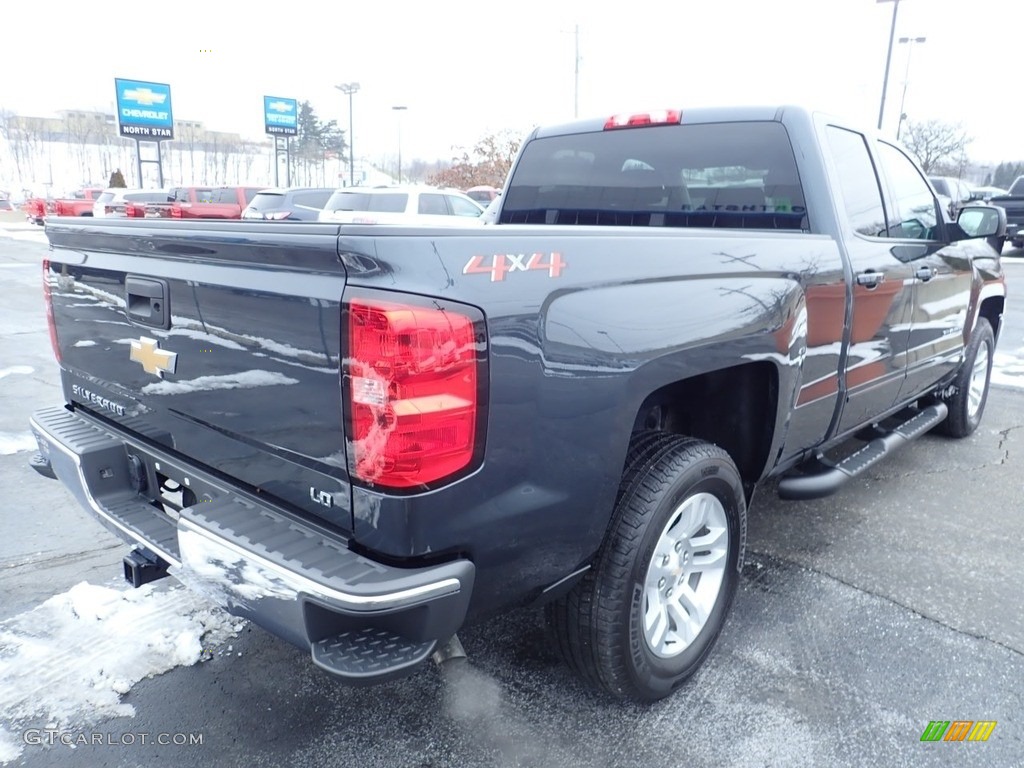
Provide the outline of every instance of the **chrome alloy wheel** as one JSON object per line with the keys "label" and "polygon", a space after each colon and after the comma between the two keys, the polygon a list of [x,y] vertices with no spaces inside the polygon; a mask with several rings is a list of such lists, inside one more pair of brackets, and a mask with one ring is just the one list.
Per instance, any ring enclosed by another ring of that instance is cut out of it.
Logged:
{"label": "chrome alloy wheel", "polygon": [[699,493],[685,499],[671,515],[657,542],[646,574],[642,607],[643,633],[649,649],[659,658],[671,658],[680,654],[697,638],[715,605],[723,582],[729,546],[729,534],[726,513],[721,501],[711,493]]}
{"label": "chrome alloy wheel", "polygon": [[987,387],[989,359],[989,346],[983,343],[978,346],[969,382],[967,406],[967,417],[973,420],[981,407]]}

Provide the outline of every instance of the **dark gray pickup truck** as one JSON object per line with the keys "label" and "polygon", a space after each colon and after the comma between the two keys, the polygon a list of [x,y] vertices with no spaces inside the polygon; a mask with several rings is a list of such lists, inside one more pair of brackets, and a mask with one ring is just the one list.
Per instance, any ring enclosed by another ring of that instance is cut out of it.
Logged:
{"label": "dark gray pickup truck", "polygon": [[786,107],[672,111],[618,116],[538,129],[526,139],[507,181],[492,224],[440,228],[259,222],[46,220],[51,249],[43,268],[47,312],[66,403],[33,414],[37,470],[60,479],[98,520],[133,546],[124,573],[136,585],[169,574],[311,653],[313,662],[351,684],[380,682],[459,654],[458,629],[516,606],[544,605],[554,644],[585,681],[616,696],[651,701],[668,695],[703,662],[722,628],[741,574],[747,506],[767,479],[791,500],[825,496],[902,444],[936,427],[955,438],[969,435],[981,420],[1006,296],[999,255],[1006,224],[995,207],[969,206],[949,222],[923,174],[898,146],[823,114]]}
{"label": "dark gray pickup truck", "polygon": [[1024,176],[1020,176],[1012,184],[1007,195],[994,197],[989,200],[990,204],[1005,209],[1007,221],[1007,235],[1015,248],[1024,248]]}

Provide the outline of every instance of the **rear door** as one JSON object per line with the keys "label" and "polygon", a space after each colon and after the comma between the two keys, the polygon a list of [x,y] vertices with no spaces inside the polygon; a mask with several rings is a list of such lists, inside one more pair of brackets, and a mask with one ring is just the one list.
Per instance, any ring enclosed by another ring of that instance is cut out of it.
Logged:
{"label": "rear door", "polygon": [[853,269],[853,303],[849,345],[844,370],[847,392],[839,422],[839,431],[844,432],[857,427],[893,406],[899,395],[906,372],[913,296],[913,267],[902,256],[891,240],[882,197],[883,187],[864,134],[830,124],[826,129],[827,144],[838,183],[837,188],[843,207],[840,213],[849,227],[844,243]]}

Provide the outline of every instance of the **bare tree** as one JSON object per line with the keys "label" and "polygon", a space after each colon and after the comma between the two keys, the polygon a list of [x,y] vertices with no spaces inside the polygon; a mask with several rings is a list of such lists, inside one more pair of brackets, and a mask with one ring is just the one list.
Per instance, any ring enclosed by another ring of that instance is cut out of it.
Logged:
{"label": "bare tree", "polygon": [[464,189],[479,185],[502,187],[521,144],[519,135],[509,131],[485,136],[469,151],[463,149],[461,155],[453,158],[450,166],[431,175],[427,180],[429,184]]}
{"label": "bare tree", "polygon": [[81,182],[87,183],[93,175],[89,167],[92,153],[90,144],[94,143],[96,126],[94,121],[89,119],[90,115],[72,112],[66,112],[63,121],[63,129],[64,139],[67,143],[68,154],[73,156],[78,162]]}
{"label": "bare tree", "polygon": [[16,177],[20,180],[25,179],[27,157],[25,156],[24,145],[19,129],[19,118],[15,113],[0,107],[0,136],[5,140],[14,164]]}
{"label": "bare tree", "polygon": [[918,160],[925,174],[944,173],[961,176],[967,161],[966,147],[973,141],[973,137],[968,137],[960,123],[953,124],[938,120],[930,120],[923,122],[908,122],[904,136],[904,144]]}

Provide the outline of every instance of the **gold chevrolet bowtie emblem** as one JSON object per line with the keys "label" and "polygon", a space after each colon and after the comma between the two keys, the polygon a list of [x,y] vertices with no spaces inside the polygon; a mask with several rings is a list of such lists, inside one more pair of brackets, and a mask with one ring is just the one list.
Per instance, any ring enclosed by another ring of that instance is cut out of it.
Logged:
{"label": "gold chevrolet bowtie emblem", "polygon": [[147,373],[154,374],[162,378],[164,372],[174,374],[176,367],[177,354],[160,349],[158,340],[144,337],[140,337],[139,341],[131,341],[130,359],[141,364]]}

